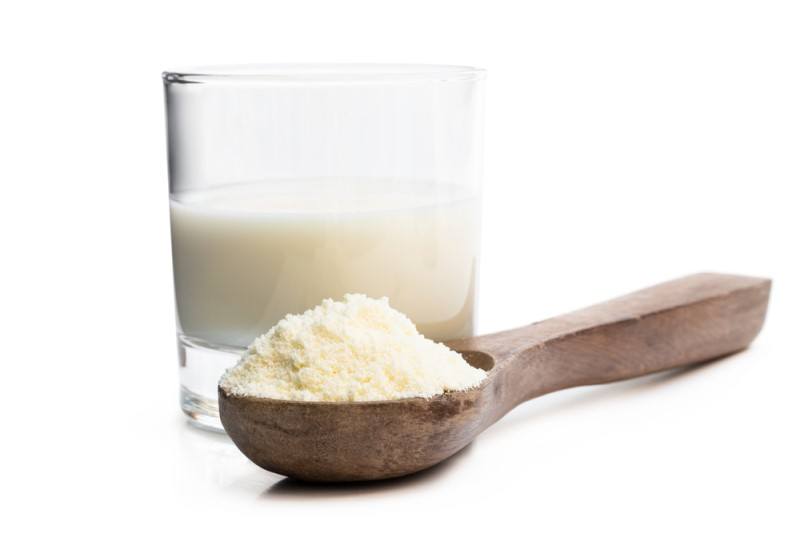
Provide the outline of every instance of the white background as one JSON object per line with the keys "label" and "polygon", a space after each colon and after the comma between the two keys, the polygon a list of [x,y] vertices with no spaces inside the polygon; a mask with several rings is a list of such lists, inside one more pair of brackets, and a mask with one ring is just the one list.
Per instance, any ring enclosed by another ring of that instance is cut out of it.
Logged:
{"label": "white background", "polygon": [[[193,2],[4,2],[0,8],[0,191],[3,429],[0,459],[0,524],[3,531],[311,531],[430,531],[797,532],[800,470],[798,308],[798,147],[800,143],[800,20],[796,2],[691,1],[323,1]],[[773,277],[775,283],[767,325],[750,351],[693,371],[555,394],[521,406],[443,467],[401,481],[357,486],[309,487],[260,470],[242,457],[226,438],[189,428],[178,411],[161,70],[175,65],[267,61],[381,61],[470,64],[487,68],[485,227],[480,311],[482,332],[524,324],[690,272],[712,270]]]}

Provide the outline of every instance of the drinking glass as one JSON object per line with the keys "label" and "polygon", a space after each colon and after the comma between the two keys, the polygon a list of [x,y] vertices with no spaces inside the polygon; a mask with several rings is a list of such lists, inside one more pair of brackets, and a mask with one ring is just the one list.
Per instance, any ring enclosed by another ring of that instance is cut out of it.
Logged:
{"label": "drinking glass", "polygon": [[250,343],[288,313],[300,313],[327,298],[340,299],[345,293],[362,293],[372,297],[388,297],[391,305],[412,318],[421,333],[440,342],[474,334],[481,216],[482,130],[484,70],[464,66],[355,64],[288,64],[194,68],[163,73],[166,101],[172,246],[182,410],[198,425],[218,429],[217,382],[224,370],[234,364]]}

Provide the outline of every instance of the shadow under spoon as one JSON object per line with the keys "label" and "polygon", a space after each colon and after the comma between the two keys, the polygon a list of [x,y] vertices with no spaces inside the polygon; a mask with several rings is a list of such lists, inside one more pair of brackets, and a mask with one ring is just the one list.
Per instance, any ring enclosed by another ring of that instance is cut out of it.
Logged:
{"label": "shadow under spoon", "polygon": [[478,388],[431,397],[369,402],[303,402],[232,396],[219,388],[219,408],[222,425],[239,449],[252,461],[267,470],[308,481],[345,481],[376,480],[402,476],[431,467],[458,452],[489,426],[524,401],[562,389],[622,380],[714,359],[744,349],[760,331],[765,318],[771,283],[768,279],[732,275],[703,273],[671,281],[558,317],[511,330],[446,343],[474,366],[485,369],[489,375]]}

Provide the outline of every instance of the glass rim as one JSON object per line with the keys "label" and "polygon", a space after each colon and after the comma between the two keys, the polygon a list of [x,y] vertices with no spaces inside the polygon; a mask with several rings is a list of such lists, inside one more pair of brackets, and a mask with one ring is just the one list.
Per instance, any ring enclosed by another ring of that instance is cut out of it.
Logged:
{"label": "glass rim", "polygon": [[486,70],[469,66],[453,65],[396,63],[273,63],[269,64],[248,64],[214,65],[184,68],[164,71],[161,76],[165,84],[180,83],[364,83],[431,82],[456,82],[475,81],[485,78]]}

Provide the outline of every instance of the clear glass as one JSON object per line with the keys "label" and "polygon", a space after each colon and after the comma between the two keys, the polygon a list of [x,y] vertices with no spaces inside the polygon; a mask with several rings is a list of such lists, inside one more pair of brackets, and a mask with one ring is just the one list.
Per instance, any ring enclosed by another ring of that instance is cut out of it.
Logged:
{"label": "clear glass", "polygon": [[388,297],[392,306],[407,314],[425,336],[442,341],[474,334],[479,251],[482,140],[483,70],[461,66],[343,64],[339,65],[268,65],[204,68],[165,73],[172,242],[177,316],[182,410],[200,425],[217,428],[216,385],[223,370],[232,365],[255,337],[267,331],[286,314],[302,312],[327,298],[339,299],[346,293],[363,293],[373,297]]}

